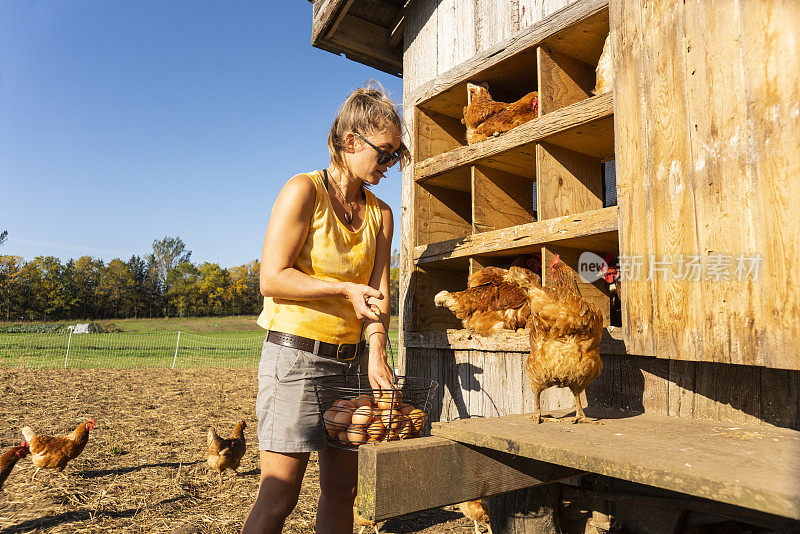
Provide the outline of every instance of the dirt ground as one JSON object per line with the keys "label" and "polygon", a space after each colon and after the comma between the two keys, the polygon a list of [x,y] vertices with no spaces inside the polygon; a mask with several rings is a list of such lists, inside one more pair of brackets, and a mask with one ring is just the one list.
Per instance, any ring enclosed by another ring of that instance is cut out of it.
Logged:
{"label": "dirt ground", "polygon": [[[256,370],[229,371],[214,369],[184,370],[0,370],[0,446],[5,449],[21,441],[20,428],[26,424],[43,433],[67,433],[91,415],[98,423],[82,455],[69,464],[62,475],[50,470],[41,470],[30,483],[35,468],[29,460],[20,460],[0,491],[0,534],[40,532],[71,533],[105,532],[238,533],[252,503],[259,476],[255,413]],[[211,424],[227,435],[238,420],[246,420],[248,449],[237,476],[228,470],[219,489],[217,473],[208,471],[204,460],[206,428]],[[454,511],[437,509],[397,518],[379,525],[381,533],[473,533],[473,523]],[[318,467],[313,454],[297,507],[287,521],[284,533],[313,533],[318,493]]]}

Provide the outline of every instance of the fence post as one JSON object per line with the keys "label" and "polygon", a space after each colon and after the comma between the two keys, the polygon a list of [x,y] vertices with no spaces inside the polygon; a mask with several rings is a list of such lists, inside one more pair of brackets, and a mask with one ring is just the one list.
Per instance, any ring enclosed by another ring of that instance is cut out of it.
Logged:
{"label": "fence post", "polygon": [[64,368],[67,368],[67,363],[69,352],[71,341],[71,337],[73,332],[71,328],[70,331],[68,340],[68,344],[64,363]]}
{"label": "fence post", "polygon": [[178,335],[177,339],[175,352],[172,365],[172,369],[176,368],[175,367],[178,352],[180,339],[181,331],[178,331]]}

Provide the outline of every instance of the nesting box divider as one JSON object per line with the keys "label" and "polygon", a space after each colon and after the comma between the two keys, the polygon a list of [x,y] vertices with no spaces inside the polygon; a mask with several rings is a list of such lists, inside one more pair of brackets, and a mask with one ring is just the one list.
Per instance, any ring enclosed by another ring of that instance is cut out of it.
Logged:
{"label": "nesting box divider", "polygon": [[545,46],[540,46],[538,50],[538,69],[540,93],[540,113],[545,114],[581,101],[592,96],[592,91],[595,85],[595,65],[589,65],[579,60]]}

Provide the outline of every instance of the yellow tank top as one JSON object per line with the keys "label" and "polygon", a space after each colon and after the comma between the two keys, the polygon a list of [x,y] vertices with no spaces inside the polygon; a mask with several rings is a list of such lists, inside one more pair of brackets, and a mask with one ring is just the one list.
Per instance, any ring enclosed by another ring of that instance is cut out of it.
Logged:
{"label": "yellow tank top", "polygon": [[[320,171],[305,174],[314,182],[316,193],[315,206],[306,240],[294,264],[295,268],[306,274],[323,280],[340,281],[368,284],[373,268],[376,249],[376,239],[382,223],[381,211],[376,196],[366,189],[366,213],[361,228],[351,231],[339,220],[334,211]],[[328,298],[304,301],[265,297],[264,306],[257,323],[263,328],[306,337],[334,344],[358,342],[361,330],[361,320],[357,319],[352,304],[345,298]]]}

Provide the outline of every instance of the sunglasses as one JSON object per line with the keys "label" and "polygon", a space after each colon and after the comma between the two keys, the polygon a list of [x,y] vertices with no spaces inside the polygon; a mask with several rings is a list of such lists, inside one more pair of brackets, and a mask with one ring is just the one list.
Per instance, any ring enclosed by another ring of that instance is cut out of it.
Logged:
{"label": "sunglasses", "polygon": [[378,147],[369,141],[360,134],[354,131],[355,135],[356,135],[371,147],[377,151],[378,155],[376,160],[379,165],[385,165],[390,163],[393,164],[401,158],[399,147],[395,152],[391,153],[383,149]]}

